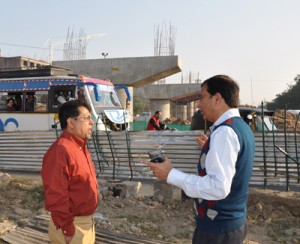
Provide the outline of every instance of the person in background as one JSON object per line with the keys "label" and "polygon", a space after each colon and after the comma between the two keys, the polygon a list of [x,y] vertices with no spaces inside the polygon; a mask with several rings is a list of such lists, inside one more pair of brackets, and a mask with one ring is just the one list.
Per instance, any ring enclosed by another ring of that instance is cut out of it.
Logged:
{"label": "person in background", "polygon": [[59,109],[59,118],[62,130],[62,134],[52,145],[44,155],[41,174],[43,182],[45,198],[45,208],[52,213],[49,224],[49,237],[51,243],[82,243],[93,244],[95,241],[95,230],[93,216],[98,204],[98,183],[96,177],[95,168],[90,154],[87,148],[86,140],[91,139],[93,123],[90,106],[85,102],[77,100],[65,102]]}
{"label": "person in background", "polygon": [[22,109],[22,100],[21,95],[17,94],[16,96],[15,94],[15,102],[14,106],[16,111],[21,111]]}
{"label": "person in background", "polygon": [[190,130],[204,130],[205,133],[209,127],[212,126],[212,123],[208,121],[203,119],[203,116],[201,110],[199,108],[199,100],[197,103],[198,110],[194,113],[193,117],[192,115]]}
{"label": "person in background", "polygon": [[34,105],[35,99],[33,94],[29,94],[27,98],[27,100],[25,104],[25,111],[34,111]]}
{"label": "person in background", "polygon": [[202,114],[199,108],[194,114],[192,117],[191,121],[191,125],[190,130],[199,130],[203,129],[203,127],[201,123],[199,122],[202,120],[203,120]]}
{"label": "person in background", "polygon": [[67,90],[63,90],[59,96],[57,98],[57,102],[58,100],[59,104],[63,104],[69,100],[68,97],[69,92]]}
{"label": "person in background", "polygon": [[13,112],[11,111],[15,111],[14,103],[15,103],[14,99],[12,98],[8,98],[7,100],[7,104],[6,111]]}
{"label": "person in background", "polygon": [[148,122],[147,126],[147,130],[163,130],[165,126],[163,123],[161,123],[159,119],[162,114],[160,111],[156,111],[154,115],[152,116]]}
{"label": "person in background", "polygon": [[212,244],[242,244],[246,234],[246,226],[247,204],[248,191],[255,151],[255,141],[253,132],[240,116],[239,111],[237,107],[239,103],[239,87],[236,82],[226,75],[218,75],[208,79],[202,83],[200,94],[199,108],[202,112],[204,118],[213,123],[210,129],[210,137],[202,134],[195,139],[202,148],[197,166],[198,171],[198,175],[188,174],[173,168],[171,161],[166,157],[163,163],[152,163],[148,161],[142,162],[150,167],[156,177],[180,188],[190,197],[194,198],[194,202],[196,213],[196,228],[193,237],[193,244],[199,243]]}

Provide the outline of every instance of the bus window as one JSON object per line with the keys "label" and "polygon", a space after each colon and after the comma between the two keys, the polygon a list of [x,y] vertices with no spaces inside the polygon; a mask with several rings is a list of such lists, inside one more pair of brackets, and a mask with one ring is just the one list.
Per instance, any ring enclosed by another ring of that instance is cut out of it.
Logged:
{"label": "bus window", "polygon": [[92,101],[93,105],[96,107],[115,108],[122,108],[120,101],[115,91],[113,86],[103,85],[97,84],[97,90],[99,97],[99,101],[96,101],[94,91],[93,86],[88,86],[88,88]]}
{"label": "bus window", "polygon": [[68,86],[51,86],[50,89],[49,94],[47,98],[49,102],[49,107],[48,111],[58,113],[59,109],[59,108],[63,102],[62,101],[59,97],[64,97],[64,100],[72,100],[76,99],[76,87],[75,85],[72,85]]}
{"label": "bus window", "polygon": [[0,111],[6,111],[7,101],[7,100],[9,97],[8,98],[8,93],[6,92],[1,92],[0,95]]}
{"label": "bus window", "polygon": [[[0,111],[10,111],[12,112],[17,111],[22,111],[22,93],[18,92],[1,92],[0,95]],[[13,109],[9,110],[7,110],[7,103],[8,99],[13,99],[14,103],[13,105]]]}
{"label": "bus window", "polygon": [[26,98],[25,107],[25,111],[28,112],[33,112],[35,108],[35,97],[34,93],[27,93]]}
{"label": "bus window", "polygon": [[47,112],[47,107],[48,95],[48,91],[37,91],[35,94],[35,107],[34,111],[39,112]]}
{"label": "bus window", "polygon": [[56,100],[56,104],[59,106],[68,101],[75,100],[75,97],[74,92],[73,92],[70,90],[63,90],[59,92],[55,95]]}

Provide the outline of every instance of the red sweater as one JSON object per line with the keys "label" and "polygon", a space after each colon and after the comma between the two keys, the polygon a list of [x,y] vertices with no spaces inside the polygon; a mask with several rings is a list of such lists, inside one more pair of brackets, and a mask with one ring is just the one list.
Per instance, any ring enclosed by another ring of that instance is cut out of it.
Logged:
{"label": "red sweater", "polygon": [[48,150],[45,155],[43,161],[42,171],[41,173],[43,181],[45,196],[45,208],[51,212],[51,216],[56,227],[61,229],[66,236],[71,236],[75,234],[75,228],[73,222],[75,216],[85,216],[93,214],[98,205],[98,185],[95,172],[95,168],[85,141],[65,131],[61,135]]}
{"label": "red sweater", "polygon": [[147,130],[160,130],[160,123],[159,119],[158,119],[154,116],[156,115],[152,116],[148,123],[147,128]]}

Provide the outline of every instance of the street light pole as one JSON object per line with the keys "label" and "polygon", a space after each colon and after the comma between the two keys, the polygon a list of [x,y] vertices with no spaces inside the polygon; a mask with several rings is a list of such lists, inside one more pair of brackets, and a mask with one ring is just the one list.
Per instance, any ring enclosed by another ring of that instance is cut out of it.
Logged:
{"label": "street light pole", "polygon": [[104,57],[104,60],[108,54],[109,53],[106,53],[102,52],[102,56]]}

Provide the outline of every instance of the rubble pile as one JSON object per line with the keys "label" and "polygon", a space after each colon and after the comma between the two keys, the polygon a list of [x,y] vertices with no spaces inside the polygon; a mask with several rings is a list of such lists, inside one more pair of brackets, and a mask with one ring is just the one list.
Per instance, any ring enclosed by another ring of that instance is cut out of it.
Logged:
{"label": "rubble pile", "polygon": [[[106,229],[116,233],[121,233],[163,241],[170,243],[190,243],[195,227],[193,199],[181,199],[181,190],[160,181],[148,182],[137,182],[99,179],[99,193],[100,201],[95,216],[96,228]],[[248,233],[245,243],[300,243],[300,238],[300,192],[280,192],[272,190],[250,188],[250,192],[248,204]],[[47,213],[44,209],[43,190],[41,183],[14,177],[0,172],[0,235],[27,225],[32,217]]]}
{"label": "rubble pile", "polygon": [[[99,206],[94,216],[97,228],[107,229],[122,233],[155,239],[167,241],[171,243],[180,243],[175,240],[190,241],[194,228],[194,213],[192,200],[183,202],[181,200],[181,190],[173,186],[167,184],[161,181],[155,181],[154,184],[142,184],[141,182],[123,181],[119,182],[107,181],[103,179],[99,181],[100,201]],[[183,215],[182,210],[185,214]]]}
{"label": "rubble pile", "polygon": [[[296,129],[299,133],[300,129],[300,121],[297,121],[297,115],[293,114],[294,113],[287,112],[286,115],[286,127],[287,131],[294,131],[296,125]],[[285,117],[283,108],[280,110],[276,110],[273,119],[274,119],[274,123],[278,129],[279,130],[281,131],[284,130],[284,117]]]}
{"label": "rubble pile", "polygon": [[9,174],[0,172],[0,190],[1,194],[0,203],[0,235],[3,235],[9,232],[16,230],[17,228],[26,226],[29,222],[31,217],[38,214],[45,212],[43,208],[43,191],[42,186],[33,184],[31,181],[23,180],[17,180],[12,178]]}
{"label": "rubble pile", "polygon": [[190,124],[192,123],[188,120],[184,120],[180,118],[173,117],[171,118],[166,118],[163,122],[163,123],[168,124]]}

